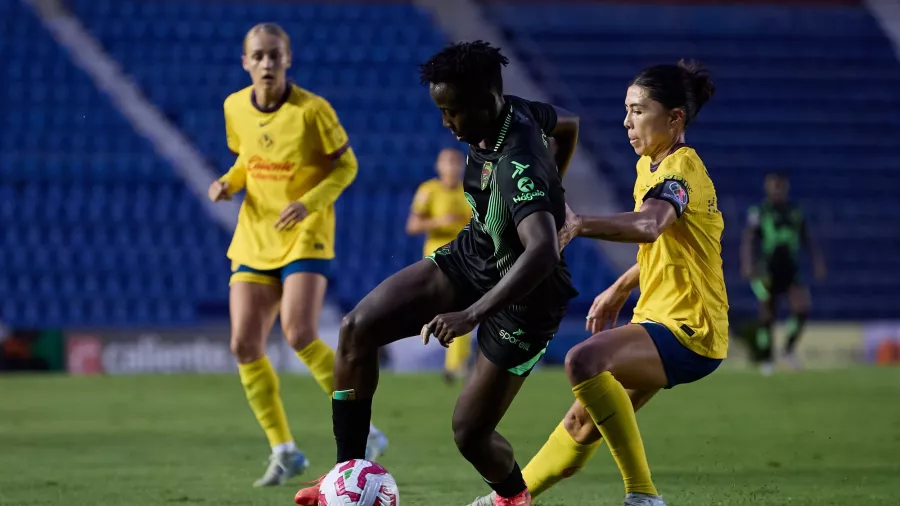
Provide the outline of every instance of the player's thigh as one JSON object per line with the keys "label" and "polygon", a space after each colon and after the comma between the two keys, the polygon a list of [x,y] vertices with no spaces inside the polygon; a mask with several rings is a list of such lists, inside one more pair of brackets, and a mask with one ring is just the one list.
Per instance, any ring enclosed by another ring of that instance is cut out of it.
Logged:
{"label": "player's thigh", "polygon": [[598,333],[572,348],[567,354],[565,367],[571,382],[575,384],[585,381],[604,372],[610,372],[626,389],[649,390],[665,388],[669,383],[663,363],[656,345],[648,332],[642,325],[635,324],[624,326]]}
{"label": "player's thigh", "polygon": [[463,289],[453,283],[450,279],[432,260],[424,259],[390,276],[364,297],[358,304],[342,321],[339,347],[361,345],[382,346],[394,341],[419,334],[423,326],[431,321],[438,314],[463,310]]}
{"label": "player's thigh", "polygon": [[790,287],[788,295],[790,309],[793,314],[808,314],[811,309],[811,295],[809,290],[805,285],[795,284]]}
{"label": "player's thigh", "polygon": [[[601,435],[597,429],[593,421],[582,404],[576,400],[569,409],[564,418],[563,423],[567,431],[577,443],[584,445],[591,444],[601,439]],[[655,389],[652,390],[629,390],[627,391],[635,412],[641,409],[659,390]]]}
{"label": "player's thigh", "polygon": [[246,363],[254,361],[263,356],[267,337],[270,332],[278,313],[279,302],[281,295],[281,286],[276,282],[271,283],[247,281],[233,281],[230,286],[229,301],[231,328],[231,348],[240,363]]}
{"label": "player's thigh", "polygon": [[475,364],[459,396],[453,413],[452,424],[455,440],[460,448],[476,443],[493,433],[525,381],[525,376],[516,375],[492,362],[479,350],[476,355]]}
{"label": "player's thigh", "polygon": [[304,347],[318,337],[319,318],[323,305],[328,282],[326,276],[317,272],[296,272],[285,277],[282,290],[280,318],[283,332],[291,346],[297,349]]}

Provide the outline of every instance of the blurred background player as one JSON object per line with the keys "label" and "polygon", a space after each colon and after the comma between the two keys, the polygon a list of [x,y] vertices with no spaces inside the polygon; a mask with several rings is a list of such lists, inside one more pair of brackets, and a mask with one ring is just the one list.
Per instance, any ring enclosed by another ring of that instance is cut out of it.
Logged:
{"label": "blurred background player", "polygon": [[741,252],[742,275],[750,280],[752,289],[759,302],[758,325],[755,344],[761,373],[768,375],[774,371],[775,348],[773,336],[773,325],[778,313],[779,303],[784,294],[788,296],[790,312],[784,356],[793,369],[800,368],[795,351],[811,308],[811,297],[808,289],[802,282],[799,272],[799,256],[801,246],[805,246],[812,257],[814,274],[817,280],[823,280],[827,274],[823,253],[813,238],[801,209],[789,201],[789,182],[786,174],[770,173],[765,176],[765,199],[761,204],[749,208],[747,215],[747,224],[742,237]]}
{"label": "blurred background player", "polygon": [[[211,201],[229,199],[238,190],[247,189],[228,255],[234,265],[230,283],[231,348],[238,362],[239,373],[249,404],[268,439],[273,452],[266,473],[254,483],[258,486],[279,485],[308,468],[308,460],[295,446],[280,395],[278,377],[265,352],[267,338],[279,313],[285,338],[326,393],[333,391],[334,351],[318,338],[318,320],[326,290],[330,263],[334,255],[335,217],[333,203],[357,175],[357,162],[347,136],[328,101],[287,81],[286,72],[292,63],[289,37],[279,25],[267,23],[254,26],[245,36],[242,63],[251,78],[252,85],[229,96],[224,103],[227,144],[238,157],[229,171],[208,187]],[[386,447],[385,437],[372,427],[367,450],[373,459]]]}
{"label": "blurred background player", "polygon": [[[627,89],[625,126],[631,146],[639,156],[634,192],[635,211],[607,217],[575,217],[574,234],[609,241],[639,243],[637,262],[595,300],[588,313],[586,328],[595,335],[568,351],[565,366],[576,400],[548,441],[522,472],[527,485],[535,496],[579,470],[592,455],[601,439],[606,440],[623,478],[626,494],[624,506],[665,506],[653,482],[635,414],[659,389],[697,381],[714,372],[726,356],[728,345],[728,304],[722,268],[721,239],[725,224],[717,206],[716,190],[697,151],[685,144],[685,131],[716,90],[705,69],[696,64],[681,62],[677,65],[656,65],[641,72]],[[618,315],[634,288],[642,291],[630,325],[615,327]],[[492,496],[478,498],[471,506],[490,506]]]}
{"label": "blurred background player", "polygon": [[[471,209],[466,199],[462,186],[462,178],[465,167],[465,157],[460,151],[453,149],[444,149],[439,153],[436,163],[437,178],[430,179],[419,186],[413,200],[406,226],[407,233],[411,235],[426,235],[423,256],[431,255],[439,248],[455,239],[459,233],[468,223],[471,216]],[[450,385],[465,375],[471,353],[471,333],[457,337],[450,345],[446,352],[444,371],[444,379]]]}

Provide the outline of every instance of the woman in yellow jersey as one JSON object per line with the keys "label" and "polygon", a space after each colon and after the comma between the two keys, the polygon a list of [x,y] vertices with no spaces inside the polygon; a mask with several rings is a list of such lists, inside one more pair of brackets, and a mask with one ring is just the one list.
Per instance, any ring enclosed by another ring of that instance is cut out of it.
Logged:
{"label": "woman in yellow jersey", "polygon": [[[455,239],[460,231],[468,224],[471,216],[471,210],[462,187],[462,177],[465,166],[464,156],[459,150],[445,149],[439,153],[436,164],[437,178],[431,179],[421,184],[417,189],[406,225],[406,232],[411,235],[426,235],[423,257],[433,253],[439,248]],[[471,352],[471,333],[456,338],[449,346],[445,357],[444,379],[451,384],[465,375]]]}
{"label": "woman in yellow jersey", "polygon": [[[625,125],[630,142],[638,156],[634,211],[607,217],[570,216],[572,235],[639,244],[637,263],[596,298],[587,316],[587,329],[595,335],[571,349],[566,358],[566,371],[577,400],[552,435],[522,473],[534,497],[578,471],[593,454],[602,438],[606,440],[625,481],[625,506],[664,506],[662,498],[654,486],[634,413],[660,389],[695,381],[712,373],[726,356],[728,341],[727,301],[721,259],[721,236],[724,228],[713,183],[695,150],[685,145],[685,130],[715,90],[705,70],[695,64],[653,65],[639,74],[627,89]],[[631,292],[639,286],[641,294],[630,325],[615,327],[617,316]],[[487,496],[474,501],[473,506],[491,504]]]}
{"label": "woman in yellow jersey", "polygon": [[[236,191],[247,190],[228,255],[234,267],[230,283],[231,348],[238,361],[240,377],[249,402],[273,449],[268,470],[255,486],[279,485],[307,468],[308,462],[295,446],[284,412],[277,375],[265,354],[266,339],[278,315],[286,339],[326,393],[333,391],[334,351],[317,337],[318,319],[323,304],[330,264],[334,256],[335,217],[333,204],[343,190],[355,179],[358,164],[345,132],[330,104],[324,99],[287,81],[286,72],[291,63],[290,39],[281,27],[274,24],[261,24],[251,28],[244,40],[242,67],[250,74],[252,85],[229,96],[224,103],[227,144],[238,158],[228,172],[209,186],[209,197],[213,202],[230,198]],[[374,427],[370,436],[372,457],[384,450],[386,440]]]}

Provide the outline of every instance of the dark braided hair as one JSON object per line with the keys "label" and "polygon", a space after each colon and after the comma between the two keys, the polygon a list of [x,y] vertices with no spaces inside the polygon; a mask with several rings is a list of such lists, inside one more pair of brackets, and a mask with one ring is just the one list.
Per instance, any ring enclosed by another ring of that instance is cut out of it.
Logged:
{"label": "dark braided hair", "polygon": [[427,62],[420,66],[420,79],[422,84],[431,84],[444,83],[453,85],[471,93],[481,95],[495,91],[501,94],[503,90],[502,73],[502,67],[508,65],[509,61],[501,52],[499,48],[493,47],[490,43],[480,40],[472,42],[457,43],[449,45],[431,57]]}

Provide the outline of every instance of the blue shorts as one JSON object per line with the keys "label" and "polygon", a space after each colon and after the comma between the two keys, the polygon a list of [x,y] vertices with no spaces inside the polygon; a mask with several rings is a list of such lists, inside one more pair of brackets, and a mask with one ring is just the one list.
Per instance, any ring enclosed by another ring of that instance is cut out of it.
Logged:
{"label": "blue shorts", "polygon": [[237,269],[232,273],[231,279],[231,283],[238,282],[245,282],[278,285],[283,285],[286,278],[293,274],[302,272],[320,274],[328,278],[331,271],[331,260],[327,259],[300,259],[289,263],[281,268],[266,270],[259,270],[243,265],[239,265]]}
{"label": "blue shorts", "polygon": [[665,388],[670,389],[677,385],[694,382],[707,376],[717,369],[722,360],[702,356],[684,346],[677,338],[672,331],[662,324],[654,322],[641,322],[640,325],[645,328],[657,347],[669,384]]}

